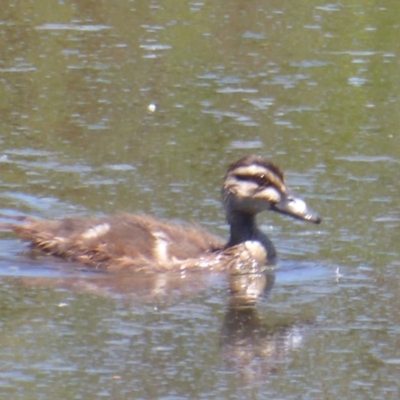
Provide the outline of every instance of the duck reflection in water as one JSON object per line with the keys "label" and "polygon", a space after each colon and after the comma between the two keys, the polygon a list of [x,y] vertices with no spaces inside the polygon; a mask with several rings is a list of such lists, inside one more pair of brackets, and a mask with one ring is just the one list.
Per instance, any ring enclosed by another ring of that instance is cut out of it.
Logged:
{"label": "duck reflection in water", "polygon": [[[227,275],[217,275],[228,279],[223,287],[227,293],[227,308],[222,319],[219,338],[221,359],[228,370],[237,374],[242,383],[252,383],[276,372],[280,362],[287,357],[302,344],[303,332],[313,324],[310,318],[302,320],[297,316],[262,314],[259,313],[260,302],[264,303],[273,288],[275,281],[275,274],[272,269],[260,268],[253,262],[241,265],[240,269],[233,271]],[[168,274],[158,273],[153,276],[139,277],[116,274],[93,273],[77,279],[76,276],[53,278],[12,278],[14,284],[30,287],[47,287],[60,288],[103,297],[117,298],[125,303],[139,306],[143,303],[163,307],[174,304],[181,303],[183,299],[203,292],[211,283],[210,274],[198,273],[189,274],[185,277]]]}
{"label": "duck reflection in water", "polygon": [[309,318],[302,320],[294,316],[281,316],[271,315],[264,317],[260,316],[256,307],[235,307],[229,307],[225,315],[220,337],[221,356],[227,369],[238,374],[242,384],[258,381],[263,381],[271,374],[277,373],[283,361],[302,346],[305,337],[314,324],[314,318]]}
{"label": "duck reflection in water", "polygon": [[304,337],[314,323],[313,318],[308,317],[291,316],[283,313],[275,314],[268,313],[265,317],[259,314],[257,303],[262,299],[267,298],[275,283],[275,274],[271,269],[258,274],[254,269],[247,274],[229,274],[230,297],[227,310],[224,316],[220,337],[221,356],[227,369],[231,372],[237,373],[241,384],[247,384],[256,381],[264,381],[268,375],[277,373],[281,362],[302,345]]}

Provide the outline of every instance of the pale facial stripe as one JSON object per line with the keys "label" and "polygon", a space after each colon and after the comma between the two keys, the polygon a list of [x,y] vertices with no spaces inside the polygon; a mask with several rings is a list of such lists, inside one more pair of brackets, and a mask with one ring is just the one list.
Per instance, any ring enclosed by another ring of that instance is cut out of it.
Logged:
{"label": "pale facial stripe", "polygon": [[271,186],[262,191],[260,194],[263,198],[268,199],[269,202],[274,203],[278,203],[281,199],[281,194],[275,187],[271,187]]}
{"label": "pale facial stripe", "polygon": [[275,174],[268,169],[259,165],[252,165],[248,166],[241,166],[230,172],[233,174],[239,176],[260,176],[264,175],[269,182],[276,187],[280,191],[285,193],[287,190],[284,182]]}
{"label": "pale facial stripe", "polygon": [[232,171],[234,174],[241,175],[263,175],[270,174],[269,170],[265,170],[267,169],[258,165],[251,165],[249,166],[241,166],[237,168]]}

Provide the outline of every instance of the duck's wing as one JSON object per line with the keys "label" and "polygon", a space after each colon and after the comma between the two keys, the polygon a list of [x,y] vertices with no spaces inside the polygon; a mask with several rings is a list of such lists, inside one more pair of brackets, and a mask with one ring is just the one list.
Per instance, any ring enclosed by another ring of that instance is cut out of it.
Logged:
{"label": "duck's wing", "polygon": [[223,246],[222,241],[194,224],[180,224],[160,221],[148,216],[125,214],[120,214],[113,217],[97,218],[68,218],[57,221],[31,221],[19,226],[13,226],[14,232],[22,239],[29,242],[33,250],[47,254],[81,262],[89,266],[114,270],[127,268],[128,265],[135,266],[153,265],[161,268],[167,268],[174,262],[191,258],[195,258],[208,251],[212,251]]}

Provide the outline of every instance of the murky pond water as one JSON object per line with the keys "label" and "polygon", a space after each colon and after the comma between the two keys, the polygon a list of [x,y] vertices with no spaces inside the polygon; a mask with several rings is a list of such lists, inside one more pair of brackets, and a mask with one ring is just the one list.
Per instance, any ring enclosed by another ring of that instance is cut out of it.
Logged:
{"label": "murky pond water", "polygon": [[29,2],[20,0],[3,5],[0,17],[0,172],[0,214],[54,218],[70,215],[104,215],[120,210],[153,214],[161,218],[196,221],[217,235],[228,235],[220,200],[221,178],[228,164],[246,154],[255,153],[270,157],[286,171],[288,184],[321,214],[324,224],[312,227],[271,213],[260,216],[261,227],[275,242],[280,258],[273,286],[252,310],[231,307],[227,276],[194,276],[183,281],[163,276],[151,281],[96,274],[50,260],[31,260],[23,254],[24,246],[8,232],[0,233],[0,384],[2,396],[15,399],[46,398],[165,398],[254,398],[313,399],[322,398],[397,399],[399,395],[400,351],[399,171],[400,165],[399,107],[399,4],[390,1],[341,3],[274,1],[222,2],[121,1],[112,5],[105,1]]}

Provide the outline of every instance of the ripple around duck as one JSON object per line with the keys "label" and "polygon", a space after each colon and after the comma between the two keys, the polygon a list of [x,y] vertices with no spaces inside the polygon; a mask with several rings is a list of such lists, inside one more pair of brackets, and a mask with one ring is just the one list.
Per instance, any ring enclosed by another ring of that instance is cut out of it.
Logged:
{"label": "ripple around duck", "polygon": [[323,280],[330,280],[334,281],[338,275],[337,268],[326,267],[315,262],[286,260],[280,262],[276,270],[276,282],[285,285],[301,284]]}
{"label": "ripple around duck", "polygon": [[[211,272],[189,273],[185,275],[170,273],[147,276],[112,274],[108,274],[100,271],[86,270],[80,265],[57,259],[44,257],[34,260],[23,253],[24,249],[19,240],[11,239],[1,239],[0,244],[0,251],[3,256],[0,260],[0,277],[10,277],[24,279],[23,286],[63,288],[75,292],[88,292],[102,296],[118,297],[123,296],[133,297],[144,300],[150,300],[166,298],[173,294],[175,298],[188,295],[192,296],[204,290],[227,290],[227,274],[216,274]],[[337,282],[341,276],[337,268],[326,267],[314,262],[285,260],[279,263],[274,272],[276,276],[272,291],[285,292],[287,287],[307,287],[306,292],[321,292],[321,284],[328,289],[333,282]]]}

